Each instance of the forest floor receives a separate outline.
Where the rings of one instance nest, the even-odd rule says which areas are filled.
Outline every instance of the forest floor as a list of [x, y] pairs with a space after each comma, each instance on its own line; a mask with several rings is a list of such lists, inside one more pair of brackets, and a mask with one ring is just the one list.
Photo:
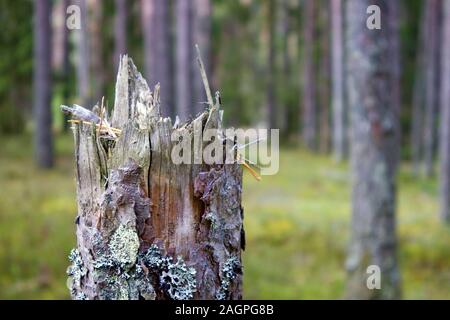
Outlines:
[[[341, 299], [345, 292], [345, 260], [350, 224], [350, 197], [349, 178], [346, 164], [337, 164], [327, 156], [315, 155], [296, 149], [283, 149], [280, 158], [280, 172], [274, 176], [265, 176], [260, 183], [246, 172], [244, 184], [245, 225], [247, 238], [247, 246], [244, 256], [244, 297], [248, 299]], [[76, 208], [72, 135], [63, 135], [56, 138], [57, 167], [48, 171], [37, 170], [32, 163], [31, 137], [27, 136], [1, 138], [0, 163], [0, 299], [62, 299], [69, 298], [66, 282], [67, 255], [75, 243], [74, 223]], [[430, 179], [414, 179], [404, 164], [399, 179], [398, 220], [400, 245], [399, 253], [402, 276], [403, 294], [405, 299], [450, 299], [450, 228], [442, 226], [438, 221], [437, 192], [436, 180]]]

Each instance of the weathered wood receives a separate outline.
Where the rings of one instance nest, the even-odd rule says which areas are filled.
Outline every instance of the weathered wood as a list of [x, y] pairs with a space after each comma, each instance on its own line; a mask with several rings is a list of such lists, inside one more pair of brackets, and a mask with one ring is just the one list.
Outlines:
[[[73, 250], [70, 256], [72, 263], [68, 270], [69, 278], [68, 284], [73, 298], [78, 299], [236, 299], [242, 298], [242, 281], [241, 250], [244, 246], [243, 211], [241, 206], [242, 170], [239, 164], [174, 164], [171, 158], [171, 150], [176, 142], [171, 139], [174, 133], [186, 133], [189, 140], [194, 141], [194, 135], [206, 129], [220, 127], [219, 104], [212, 106], [191, 122], [173, 126], [170, 119], [160, 117], [159, 86], [152, 92], [130, 59], [126, 56], [121, 58], [116, 86], [116, 98], [110, 126], [122, 130], [117, 139], [81, 122], [73, 124], [75, 139], [78, 215], [76, 219], [77, 229], [77, 248]], [[192, 150], [199, 147], [198, 143], [192, 143]]]

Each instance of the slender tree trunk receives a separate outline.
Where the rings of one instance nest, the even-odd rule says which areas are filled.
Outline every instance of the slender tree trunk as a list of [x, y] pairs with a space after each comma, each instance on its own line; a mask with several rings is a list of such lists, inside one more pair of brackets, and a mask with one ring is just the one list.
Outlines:
[[89, 19], [89, 27], [92, 41], [90, 43], [90, 53], [93, 78], [93, 94], [94, 102], [101, 101], [101, 97], [105, 95], [105, 86], [106, 76], [103, 61], [103, 38], [102, 34], [103, 22], [103, 2], [96, 0], [88, 0], [88, 6], [92, 15], [91, 19]]
[[440, 190], [440, 215], [443, 222], [450, 224], [450, 142], [450, 60], [450, 1], [445, 1], [443, 5], [443, 28], [441, 44], [442, 50], [442, 57], [441, 82], [442, 86], [441, 91], [441, 114], [440, 135]]
[[428, 28], [426, 48], [426, 99], [425, 121], [424, 136], [424, 170], [425, 176], [429, 177], [433, 174], [434, 166], [435, 153], [437, 142], [437, 113], [439, 101], [439, 53], [440, 13], [441, 0], [430, 0], [426, 2], [427, 8], [427, 20]]
[[34, 1], [35, 8], [34, 23], [34, 98], [33, 110], [35, 123], [34, 145], [36, 162], [38, 166], [42, 168], [49, 168], [53, 166], [53, 152], [52, 129], [51, 98], [52, 93], [51, 74], [51, 26], [50, 22], [51, 14], [51, 1]]
[[[389, 0], [348, 0], [346, 4], [347, 23], [346, 38], [348, 56], [348, 81], [347, 86], [350, 111], [352, 115], [352, 136], [351, 163], [353, 176], [352, 181], [352, 235], [347, 262], [347, 267], [349, 274], [348, 297], [358, 299], [392, 299], [400, 297], [400, 277], [397, 265], [397, 246], [395, 213], [396, 209], [396, 182], [397, 160], [396, 150], [399, 148], [397, 134], [399, 120], [393, 97], [390, 92], [395, 77], [395, 69], [389, 40], [393, 31], [389, 19], [392, 19], [393, 2]], [[374, 4], [380, 7], [382, 16], [386, 17], [382, 22], [382, 30], [369, 30], [366, 26], [366, 8]], [[371, 281], [368, 267], [373, 265], [379, 268], [381, 279], [381, 288], [370, 290], [367, 284]]]
[[128, 8], [126, 0], [115, 0], [115, 9], [116, 9], [114, 25], [114, 64], [117, 71], [118, 65], [119, 67], [120, 55], [127, 54], [127, 28], [128, 12]]
[[274, 0], [268, 0], [268, 34], [269, 38], [268, 45], [268, 52], [267, 75], [267, 99], [266, 103], [267, 111], [266, 110], [267, 118], [267, 124], [269, 128], [273, 129], [277, 128], [276, 106], [275, 87], [275, 80], [274, 82], [275, 74], [275, 4]]
[[347, 153], [347, 124], [346, 119], [347, 119], [344, 101], [344, 72], [343, 41], [343, 27], [342, 14], [343, 16], [342, 0], [331, 0], [331, 22], [332, 68], [332, 99], [333, 121], [333, 144], [334, 156], [336, 160], [341, 161], [344, 159]]
[[[425, 99], [424, 91], [425, 83], [424, 79], [425, 63], [424, 59], [425, 45], [425, 37], [427, 33], [427, 19], [426, 10], [423, 10], [421, 16], [420, 23], [420, 27], [417, 45], [416, 67], [414, 83], [412, 107], [412, 121], [410, 142], [412, 162], [412, 169], [414, 176], [419, 174], [421, 162], [423, 154], [423, 138], [424, 118], [423, 120], [424, 112], [424, 97]], [[423, 7], [425, 8], [426, 4], [424, 2]]]
[[282, 0], [278, 2], [277, 10], [277, 37], [281, 42], [282, 49], [280, 53], [281, 57], [281, 74], [279, 81], [283, 81], [283, 86], [281, 89], [281, 95], [279, 99], [279, 109], [277, 114], [282, 114], [282, 116], [279, 120], [279, 125], [285, 137], [288, 138], [291, 131], [291, 124], [294, 119], [291, 119], [291, 109], [289, 103], [288, 94], [291, 90], [290, 84], [292, 79], [291, 65], [289, 47], [289, 40], [291, 33], [291, 25], [289, 11], [289, 0]]
[[315, 2], [315, 0], [305, 0], [304, 19], [304, 37], [303, 76], [303, 100], [302, 133], [305, 146], [311, 150], [315, 150], [317, 146], [316, 143], [317, 122], [316, 107], [316, 102], [315, 98], [316, 92], [313, 55], [314, 41]]
[[181, 120], [185, 120], [192, 116], [194, 108], [193, 103], [193, 98], [191, 80], [191, 74], [193, 59], [191, 54], [193, 45], [192, 38], [192, 15], [191, 0], [177, 0], [176, 7], [176, 71], [176, 97], [177, 113]]
[[396, 118], [399, 119], [395, 124], [399, 127], [395, 130], [398, 148], [395, 150], [398, 163], [400, 161], [401, 153], [401, 130], [400, 126], [401, 104], [401, 71], [400, 46], [400, 30], [399, 25], [401, 5], [400, 0], [389, 0], [391, 1], [389, 13], [391, 15], [388, 17], [390, 25], [390, 46], [392, 63], [393, 69], [391, 90], [393, 107], [396, 113]]
[[[242, 278], [241, 251], [244, 247], [243, 212], [241, 205], [242, 179], [242, 170], [239, 164], [174, 164], [172, 155], [175, 145], [173, 137], [187, 133], [187, 142], [206, 129], [216, 129], [220, 127], [220, 107], [218, 103], [184, 126], [174, 128], [170, 119], [160, 117], [158, 91], [152, 92], [130, 59], [125, 55], [121, 61], [116, 87], [116, 97], [111, 123], [114, 128], [121, 130], [118, 137], [113, 137], [105, 132], [100, 133], [83, 122], [74, 126], [76, 161], [78, 215], [76, 219], [77, 229], [77, 248], [70, 253], [71, 266], [67, 270], [71, 295], [75, 299], [240, 299], [242, 295]], [[184, 151], [197, 152], [199, 147], [195, 142]]]
[[141, 4], [142, 8], [142, 22], [144, 37], [145, 67], [147, 78], [151, 87], [153, 87], [160, 82], [161, 90], [161, 95], [162, 111], [165, 116], [174, 116], [173, 95], [173, 85], [171, 67], [170, 32], [169, 5], [168, 1], [164, 0], [158, 0], [150, 1], [142, 0]]
[[76, 36], [77, 74], [77, 82], [78, 96], [80, 103], [90, 109], [91, 105], [90, 78], [89, 65], [90, 67], [89, 50], [89, 46], [87, 24], [87, 11], [86, 0], [77, 0], [75, 4], [79, 6], [81, 15], [81, 30], [75, 30], [72, 32], [76, 32]]
[[[210, 78], [211, 66], [210, 62], [211, 58], [211, 26], [212, 22], [211, 17], [212, 11], [211, 0], [194, 0], [193, 3], [195, 9], [193, 13], [193, 29], [194, 43], [198, 44], [202, 53], [203, 61], [205, 65], [205, 71], [207, 72], [208, 78]], [[205, 93], [202, 83], [201, 77], [196, 65], [192, 63], [192, 70], [194, 82], [193, 81], [194, 93], [194, 99], [195, 103], [194, 108], [194, 112], [197, 114], [205, 109], [207, 99]], [[191, 50], [195, 50], [194, 45]], [[191, 55], [195, 57], [195, 54]]]
[[330, 70], [330, 57], [329, 44], [330, 40], [329, 36], [329, 25], [330, 15], [329, 0], [323, 0], [320, 2], [321, 22], [321, 27], [320, 29], [321, 33], [320, 37], [321, 45], [321, 58], [319, 62], [319, 68], [318, 72], [320, 81], [319, 82], [319, 91], [318, 89], [320, 105], [320, 135], [319, 148], [322, 153], [326, 153], [329, 151], [330, 143], [330, 76], [329, 78]]

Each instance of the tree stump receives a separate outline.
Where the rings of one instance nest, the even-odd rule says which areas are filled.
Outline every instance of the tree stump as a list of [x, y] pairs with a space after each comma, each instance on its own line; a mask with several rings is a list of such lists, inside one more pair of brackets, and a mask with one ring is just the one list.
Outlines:
[[[180, 125], [160, 116], [159, 84], [152, 92], [130, 58], [126, 56], [121, 57], [116, 86], [114, 109], [110, 118], [102, 110], [93, 111], [91, 122], [87, 122], [72, 109], [72, 116], [79, 120], [73, 123], [75, 146], [78, 213], [76, 218], [77, 248], [72, 250], [69, 257], [71, 264], [67, 271], [69, 276], [68, 285], [73, 299], [242, 299], [242, 275], [241, 252], [244, 248], [243, 211], [241, 204], [242, 182], [242, 169], [239, 163], [221, 164], [175, 164], [171, 159], [171, 149], [177, 144], [171, 138], [174, 134], [183, 133], [193, 140], [194, 135], [208, 128], [221, 128], [220, 99], [191, 121]], [[102, 123], [110, 125], [108, 130], [102, 128]], [[192, 143], [194, 149], [204, 145]]]

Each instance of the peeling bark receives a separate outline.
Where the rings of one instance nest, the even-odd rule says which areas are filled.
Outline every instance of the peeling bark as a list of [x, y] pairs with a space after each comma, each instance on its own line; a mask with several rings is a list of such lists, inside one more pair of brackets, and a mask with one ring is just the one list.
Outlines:
[[[199, 130], [220, 127], [219, 104], [212, 106], [192, 121], [178, 126], [172, 124], [170, 118], [161, 118], [159, 107], [159, 86], [152, 92], [130, 59], [125, 56], [121, 58], [116, 87], [116, 96], [112, 119], [107, 121], [115, 128], [122, 130], [118, 139], [98, 133], [94, 126], [81, 122], [74, 125], [77, 184], [78, 215], [76, 219], [77, 229], [77, 248], [73, 250], [70, 256], [72, 263], [68, 270], [69, 278], [68, 284], [73, 298], [80, 299], [240, 299], [242, 295], [242, 279], [241, 250], [244, 246], [243, 211], [241, 206], [242, 170], [238, 163], [221, 165], [191, 164], [174, 164], [171, 159], [172, 133], [176, 131], [188, 133], [191, 140]], [[192, 148], [198, 148], [194, 142]]]

